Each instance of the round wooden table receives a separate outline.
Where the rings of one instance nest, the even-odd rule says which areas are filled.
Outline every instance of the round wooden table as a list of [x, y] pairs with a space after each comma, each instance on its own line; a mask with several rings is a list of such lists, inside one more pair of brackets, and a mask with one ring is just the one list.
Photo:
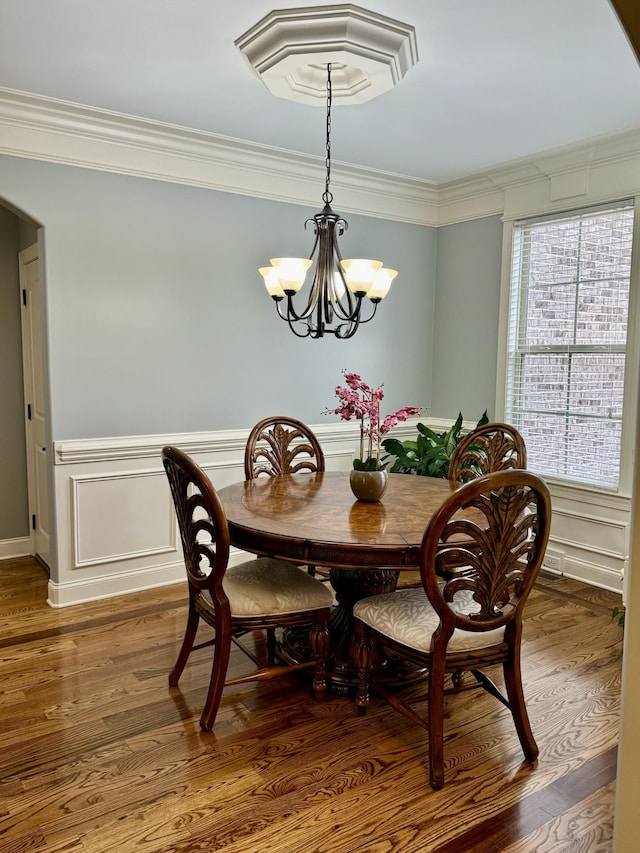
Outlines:
[[[297, 563], [328, 567], [337, 602], [330, 619], [334, 664], [331, 682], [334, 689], [348, 689], [354, 685], [354, 670], [349, 652], [352, 639], [352, 610], [356, 601], [366, 596], [395, 590], [399, 571], [418, 568], [421, 542], [426, 525], [454, 488], [448, 480], [390, 473], [387, 491], [380, 503], [357, 502], [350, 489], [348, 472], [326, 472], [262, 478], [236, 483], [218, 491], [227, 517], [232, 545], [255, 554], [276, 557]], [[300, 655], [300, 637], [289, 631], [283, 647], [284, 654], [297, 662]], [[392, 680], [407, 680], [410, 671], [402, 667], [387, 667]]]

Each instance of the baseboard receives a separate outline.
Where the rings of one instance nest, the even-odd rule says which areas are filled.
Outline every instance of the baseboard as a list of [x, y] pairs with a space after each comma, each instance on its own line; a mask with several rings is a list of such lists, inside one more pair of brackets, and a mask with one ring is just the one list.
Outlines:
[[29, 556], [31, 553], [31, 540], [28, 536], [24, 538], [19, 538], [0, 540], [0, 559], [5, 559]]
[[141, 591], [152, 588], [183, 582], [186, 577], [184, 563], [182, 561], [153, 567], [142, 570], [121, 572], [90, 579], [59, 583], [49, 580], [47, 603], [54, 608], [64, 607]]

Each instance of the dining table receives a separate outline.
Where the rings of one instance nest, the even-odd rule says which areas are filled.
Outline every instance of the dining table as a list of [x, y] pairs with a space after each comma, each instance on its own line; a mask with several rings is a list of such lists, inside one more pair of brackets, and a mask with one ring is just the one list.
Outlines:
[[[349, 472], [331, 471], [262, 477], [229, 485], [218, 491], [228, 522], [231, 545], [253, 554], [275, 557], [303, 565], [326, 568], [337, 600], [329, 621], [332, 644], [331, 686], [334, 692], [346, 692], [354, 686], [356, 674], [350, 651], [353, 635], [353, 605], [362, 597], [395, 590], [400, 573], [418, 570], [422, 538], [427, 524], [455, 487], [449, 480], [404, 474], [390, 474], [387, 490], [379, 502], [357, 501], [350, 490]], [[308, 651], [305, 636], [290, 628], [284, 635], [281, 650], [285, 659], [293, 663], [300, 661]], [[392, 682], [418, 678], [423, 675], [404, 661], [383, 661], [384, 677]]]

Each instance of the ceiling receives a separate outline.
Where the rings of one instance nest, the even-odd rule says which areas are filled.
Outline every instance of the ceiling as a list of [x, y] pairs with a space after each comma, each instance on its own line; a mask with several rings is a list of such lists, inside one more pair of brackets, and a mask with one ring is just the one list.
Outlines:
[[[332, 159], [438, 183], [466, 177], [533, 154], [640, 126], [640, 67], [609, 0], [363, 0], [357, 5], [415, 26], [419, 60], [394, 89], [364, 104], [340, 106], [333, 111]], [[324, 155], [324, 109], [273, 97], [233, 43], [271, 10], [286, 7], [271, 0], [106, 0], [0, 0], [0, 87], [7, 88], [318, 156]], [[310, 7], [318, 3], [295, 0], [290, 7]]]

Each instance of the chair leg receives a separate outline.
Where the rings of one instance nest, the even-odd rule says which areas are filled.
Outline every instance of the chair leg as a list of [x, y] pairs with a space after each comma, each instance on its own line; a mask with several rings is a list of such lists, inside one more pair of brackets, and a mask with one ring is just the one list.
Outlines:
[[465, 671], [461, 670], [456, 670], [452, 675], [452, 683], [454, 688], [459, 689], [461, 688], [464, 682], [465, 678]]
[[525, 702], [522, 684], [519, 653], [515, 653], [510, 661], [505, 661], [503, 667], [504, 679], [509, 705], [513, 718], [518, 736], [526, 759], [532, 763], [537, 759], [539, 752], [537, 744], [533, 735]]
[[373, 641], [365, 635], [365, 630], [362, 623], [356, 620], [355, 625], [355, 635], [353, 649], [354, 659], [357, 669], [357, 688], [356, 703], [359, 715], [364, 715], [370, 702], [369, 679], [375, 656], [375, 647]]
[[218, 710], [224, 685], [230, 657], [231, 637], [230, 631], [217, 630], [215, 641], [211, 677], [208, 691], [200, 721], [201, 728], [205, 731], [210, 731], [214, 725]]
[[180, 651], [176, 662], [168, 678], [169, 683], [172, 687], [177, 685], [188, 659], [193, 646], [198, 629], [200, 616], [190, 602], [186, 628], [184, 637]]
[[326, 692], [326, 665], [330, 644], [330, 634], [328, 628], [328, 619], [329, 613], [328, 611], [314, 622], [310, 631], [309, 638], [311, 653], [316, 662], [314, 673], [313, 686], [313, 690], [316, 700], [321, 700], [324, 696]]
[[277, 649], [276, 632], [275, 628], [267, 628], [266, 632], [267, 644], [267, 652], [269, 663], [272, 664], [275, 662], [276, 651]]
[[430, 783], [432, 788], [439, 789], [444, 786], [444, 756], [443, 751], [444, 729], [444, 691], [445, 669], [443, 656], [438, 659], [434, 654], [431, 660], [431, 666], [428, 678], [428, 726]]

